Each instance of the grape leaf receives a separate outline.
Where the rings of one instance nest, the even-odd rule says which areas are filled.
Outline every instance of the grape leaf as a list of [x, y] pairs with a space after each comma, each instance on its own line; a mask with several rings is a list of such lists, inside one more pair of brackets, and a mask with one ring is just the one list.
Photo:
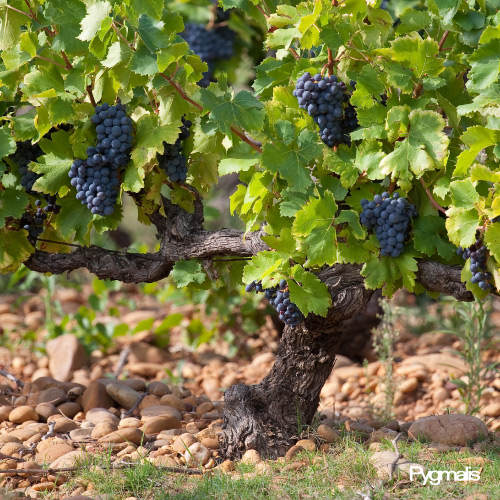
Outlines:
[[433, 256], [436, 252], [441, 257], [445, 259], [450, 259], [453, 255], [456, 247], [449, 242], [446, 235], [445, 220], [439, 216], [424, 215], [417, 218], [414, 222], [414, 241], [415, 249], [429, 256]]
[[321, 148], [317, 143], [317, 136], [315, 132], [305, 129], [299, 135], [296, 142], [288, 146], [280, 142], [272, 143], [266, 143], [263, 150], [262, 159], [262, 166], [273, 172], [278, 172], [289, 184], [289, 191], [305, 191], [312, 182], [312, 180], [306, 165], [321, 154]]
[[30, 243], [27, 241], [26, 231], [11, 231], [6, 228], [0, 229], [0, 241], [2, 241], [2, 245], [0, 245], [0, 273], [8, 273], [17, 270], [22, 263], [27, 260], [34, 250]]
[[176, 282], [177, 288], [187, 287], [191, 282], [200, 285], [204, 282], [207, 277], [200, 262], [196, 260], [181, 260], [176, 262], [171, 273], [172, 278]]
[[262, 281], [264, 288], [270, 283], [269, 279], [265, 279], [284, 263], [282, 256], [277, 252], [267, 251], [263, 251], [252, 257], [251, 261], [244, 267], [243, 280], [247, 285], [253, 281]]
[[0, 192], [0, 229], [5, 226], [5, 217], [12, 217], [19, 219], [22, 215], [29, 201], [28, 196], [24, 192], [8, 188]]
[[480, 223], [480, 218], [477, 211], [474, 209], [466, 210], [454, 207], [450, 207], [447, 211], [446, 227], [450, 241], [457, 246], [468, 247], [472, 245], [476, 239], [476, 232], [477, 228]]
[[96, 2], [87, 4], [86, 8], [87, 14], [80, 23], [81, 27], [81, 32], [77, 39], [84, 41], [92, 41], [97, 34], [101, 26], [102, 21], [108, 16], [112, 8], [110, 2], [106, 1], [96, 1]]
[[307, 271], [298, 264], [291, 269], [291, 276], [293, 280], [287, 279], [290, 293], [290, 300], [298, 306], [298, 307], [306, 317], [310, 312], [325, 317], [331, 304], [331, 297], [325, 284], [319, 280], [317, 276]]
[[490, 253], [495, 259], [498, 262], [500, 262], [500, 223], [494, 223], [488, 225], [486, 230], [484, 234], [484, 241], [487, 246]]
[[216, 124], [219, 129], [226, 134], [231, 134], [231, 126], [234, 125], [242, 128], [247, 131], [257, 130], [261, 130], [263, 126], [264, 115], [263, 110], [264, 105], [249, 92], [245, 91], [238, 92], [234, 98], [227, 99], [228, 96], [217, 96], [208, 89], [202, 89], [201, 94], [203, 106], [210, 111], [209, 122]]
[[64, 238], [70, 239], [73, 234], [75, 239], [81, 242], [88, 242], [90, 235], [90, 223], [92, 219], [92, 215], [89, 209], [78, 200], [76, 200], [76, 192], [73, 191], [70, 195], [58, 200], [58, 204], [61, 206], [61, 210], [57, 217], [57, 226]]
[[471, 179], [467, 179], [463, 180], [455, 181], [450, 184], [451, 197], [453, 203], [457, 208], [472, 209], [479, 200], [479, 194], [476, 190], [473, 183], [472, 183]]
[[60, 196], [64, 196], [70, 191], [68, 173], [74, 160], [58, 156], [51, 152], [41, 157], [37, 163], [33, 163], [31, 168], [35, 172], [43, 175], [34, 183], [34, 190], [54, 195], [58, 193]]
[[145, 14], [143, 14], [139, 17], [139, 21], [137, 30], [143, 42], [150, 52], [154, 52], [158, 49], [166, 48], [169, 44], [169, 36], [164, 31], [164, 22], [152, 18]]
[[495, 144], [500, 141], [500, 131], [490, 130], [482, 126], [473, 126], [468, 128], [464, 134], [460, 137], [461, 141], [470, 148], [461, 152], [458, 157], [456, 167], [453, 174], [455, 176], [461, 176], [467, 173], [468, 169], [473, 162], [480, 151], [485, 148]]
[[500, 60], [499, 41], [498, 39], [494, 39], [478, 48], [469, 58], [471, 69], [469, 75], [476, 89], [484, 89], [497, 81], [500, 70]]

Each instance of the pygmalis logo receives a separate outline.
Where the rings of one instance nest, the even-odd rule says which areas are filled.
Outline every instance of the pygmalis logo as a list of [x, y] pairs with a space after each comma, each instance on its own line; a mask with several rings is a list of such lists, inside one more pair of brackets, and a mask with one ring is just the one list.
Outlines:
[[450, 481], [480, 481], [480, 471], [470, 470], [470, 467], [466, 467], [466, 470], [458, 471], [444, 471], [432, 470], [425, 472], [422, 466], [410, 466], [410, 480], [413, 481], [417, 476], [421, 476], [423, 480], [423, 485], [427, 485], [428, 480], [431, 485], [439, 485], [443, 480]]

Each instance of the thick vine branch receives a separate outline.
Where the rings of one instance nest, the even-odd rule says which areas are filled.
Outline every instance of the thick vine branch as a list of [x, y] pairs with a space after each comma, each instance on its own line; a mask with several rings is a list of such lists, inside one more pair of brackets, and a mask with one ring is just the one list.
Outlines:
[[[84, 267], [101, 279], [110, 279], [134, 283], [158, 281], [168, 276], [176, 261], [194, 259], [211, 259], [218, 256], [249, 257], [269, 248], [261, 239], [262, 232], [245, 233], [231, 229], [223, 229], [212, 232], [203, 230], [200, 226], [200, 220], [193, 216], [189, 221], [177, 216], [167, 219], [157, 215], [152, 217], [162, 239], [159, 252], [146, 254], [130, 253], [118, 253], [98, 247], [80, 248], [70, 253], [56, 254], [38, 250], [25, 262], [26, 266], [34, 271], [60, 274]], [[472, 301], [473, 297], [461, 280], [461, 268], [430, 261], [419, 261], [418, 266], [417, 279], [428, 291], [444, 293], [462, 301]], [[320, 272], [319, 277], [323, 280], [335, 278], [336, 287], [329, 287], [332, 294], [343, 293], [352, 287], [359, 288], [364, 287], [364, 279], [360, 274], [361, 266], [349, 264], [338, 264]], [[196, 226], [198, 231], [192, 231]]]

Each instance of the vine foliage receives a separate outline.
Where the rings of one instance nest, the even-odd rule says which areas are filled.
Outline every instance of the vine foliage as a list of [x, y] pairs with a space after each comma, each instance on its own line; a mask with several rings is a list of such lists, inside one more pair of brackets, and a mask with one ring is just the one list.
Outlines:
[[[215, 11], [208, 2], [114, 0], [64, 1], [15, 0], [0, 3], [0, 271], [11, 272], [24, 263], [36, 271], [57, 273], [85, 267], [101, 277], [129, 281], [156, 281], [170, 274], [183, 286], [203, 286], [214, 279], [223, 284], [261, 282], [264, 288], [276, 287], [282, 279], [287, 282], [291, 300], [305, 314], [327, 315], [332, 295], [318, 275], [320, 271], [339, 264], [361, 273], [367, 289], [381, 288], [387, 296], [404, 287], [411, 292], [454, 290], [457, 297], [471, 296], [456, 284], [457, 246], [468, 248], [481, 238], [488, 250], [487, 267], [494, 290], [500, 288], [500, 224], [493, 221], [500, 216], [500, 83], [500, 17], [498, 0], [413, 2], [409, 9], [400, 1], [389, 2], [389, 11], [380, 8], [381, 0], [301, 1], [222, 0], [220, 6], [231, 11], [224, 22], [237, 33], [237, 51], [206, 89], [197, 85], [208, 68], [181, 36], [186, 22], [202, 21], [213, 27]], [[123, 102], [130, 114], [133, 138], [130, 160], [119, 172], [120, 190], [114, 212], [108, 216], [94, 215], [78, 201], [68, 173], [75, 159], [83, 159], [98, 139], [90, 120], [96, 104]], [[350, 134], [350, 142], [329, 147], [321, 141], [314, 118], [301, 109], [293, 93], [298, 78], [305, 73], [337, 76], [340, 81], [355, 82], [348, 95], [350, 111], [355, 110], [359, 127]], [[361, 201], [388, 191], [408, 199], [419, 212], [400, 256], [381, 256], [378, 239], [360, 223]], [[100, 233], [116, 229], [123, 220], [123, 198], [128, 195], [135, 202], [139, 222], [157, 227], [158, 251], [146, 254], [118, 253], [92, 246], [92, 230]], [[231, 212], [241, 218], [245, 232], [225, 229], [209, 232], [203, 228], [203, 200], [216, 185], [219, 177], [237, 172], [240, 182], [230, 201]], [[192, 121], [191, 134], [182, 145], [188, 168], [187, 182], [172, 182], [157, 162], [165, 143], [175, 145], [183, 119]], [[39, 194], [56, 196], [58, 209], [49, 216], [37, 241], [33, 241], [19, 222]], [[39, 146], [43, 153], [28, 166], [38, 177], [29, 193], [21, 185], [22, 174], [14, 159], [17, 145], [25, 140]], [[268, 53], [257, 63], [251, 88], [237, 91], [231, 84], [244, 52], [254, 54], [256, 39]], [[471, 272], [467, 264], [460, 275], [468, 290], [480, 298], [487, 293], [471, 282]], [[426, 260], [434, 262], [442, 275], [422, 278]], [[222, 256], [250, 259], [225, 261]]]

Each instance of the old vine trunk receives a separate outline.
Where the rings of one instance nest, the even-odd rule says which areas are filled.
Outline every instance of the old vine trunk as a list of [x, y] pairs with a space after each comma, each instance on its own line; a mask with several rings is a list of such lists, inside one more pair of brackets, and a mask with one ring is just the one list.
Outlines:
[[[344, 322], [363, 311], [371, 295], [363, 286], [358, 272], [351, 275], [338, 276], [332, 268], [324, 272], [321, 278], [332, 290], [332, 305], [326, 318], [311, 315], [297, 330], [286, 327], [280, 342], [275, 363], [270, 373], [258, 384], [250, 386], [242, 385], [233, 386], [225, 392], [223, 450], [227, 458], [240, 458], [247, 449], [256, 449], [263, 457], [274, 458], [283, 455], [299, 438], [301, 426], [311, 424], [319, 403], [320, 392], [332, 369], [336, 355], [339, 351], [344, 334]], [[341, 287], [336, 286], [340, 278], [346, 283]]]

